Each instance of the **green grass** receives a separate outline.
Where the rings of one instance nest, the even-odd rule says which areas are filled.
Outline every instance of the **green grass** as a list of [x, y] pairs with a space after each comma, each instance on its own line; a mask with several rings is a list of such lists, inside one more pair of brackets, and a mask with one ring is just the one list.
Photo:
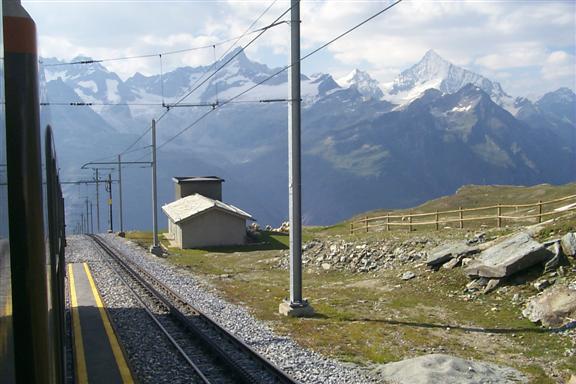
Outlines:
[[[261, 244], [265, 249], [256, 250], [250, 246], [220, 249], [186, 250], [171, 249], [172, 255], [168, 260], [208, 279], [228, 300], [247, 307], [257, 318], [267, 321], [280, 334], [290, 335], [301, 344], [323, 354], [347, 361], [362, 364], [390, 362], [427, 353], [442, 352], [462, 357], [483, 360], [516, 367], [530, 376], [533, 383], [552, 383], [545, 368], [557, 363], [565, 377], [576, 372], [576, 358], [562, 355], [567, 348], [574, 348], [567, 338], [554, 336], [520, 316], [521, 308], [511, 302], [515, 292], [527, 297], [536, 293], [531, 285], [510, 286], [501, 291], [468, 299], [463, 292], [467, 279], [459, 269], [430, 272], [421, 267], [409, 266], [419, 277], [405, 283], [397, 276], [405, 270], [391, 270], [378, 274], [355, 274], [337, 271], [325, 271], [305, 267], [303, 273], [304, 296], [309, 298], [318, 315], [310, 319], [292, 319], [278, 316], [278, 306], [289, 294], [289, 272], [278, 267], [279, 260], [286, 256], [287, 236], [267, 234], [268, 246]], [[149, 235], [130, 233], [127, 237], [140, 241], [149, 239]], [[324, 231], [315, 228], [306, 232], [313, 234]]]
[[[317, 316], [309, 319], [294, 319], [278, 316], [278, 306], [289, 294], [289, 272], [279, 267], [280, 261], [287, 256], [288, 236], [264, 232], [256, 244], [246, 246], [187, 250], [170, 249], [171, 255], [168, 260], [206, 278], [230, 301], [247, 307], [257, 318], [267, 321], [276, 332], [290, 336], [303, 345], [328, 356], [360, 364], [385, 363], [428, 353], [440, 352], [467, 358], [483, 360], [514, 367], [529, 375], [531, 383], [557, 383], [550, 373], [553, 366], [564, 381], [576, 372], [576, 357], [565, 356], [566, 349], [576, 348], [576, 341], [553, 333], [530, 322], [521, 316], [522, 306], [512, 302], [515, 293], [525, 299], [538, 293], [530, 283], [542, 273], [536, 268], [526, 275], [523, 283], [507, 286], [487, 295], [467, 295], [463, 290], [468, 280], [460, 269], [432, 272], [414, 264], [376, 274], [327, 271], [304, 265], [303, 276], [304, 296], [309, 298]], [[455, 205], [503, 203], [551, 199], [575, 193], [576, 183], [561, 187], [539, 186], [525, 189], [513, 187], [467, 187], [460, 190], [458, 198], [443, 198], [424, 204], [420, 209], [449, 209]], [[330, 227], [307, 227], [303, 229], [303, 239], [337, 239], [364, 242], [382, 239], [393, 239], [400, 242], [416, 237], [434, 237], [447, 241], [464, 238], [475, 232], [474, 228], [443, 230], [373, 232], [350, 235], [347, 221]], [[554, 238], [576, 228], [576, 215], [572, 214], [549, 225], [540, 233], [540, 240]], [[146, 233], [128, 233], [127, 237], [146, 247], [150, 244], [151, 235]], [[512, 228], [484, 229], [489, 239], [514, 232]], [[415, 271], [417, 278], [406, 282], [399, 279], [398, 275], [407, 270]], [[573, 280], [576, 276], [572, 266], [564, 279]], [[483, 193], [499, 195], [484, 197]]]

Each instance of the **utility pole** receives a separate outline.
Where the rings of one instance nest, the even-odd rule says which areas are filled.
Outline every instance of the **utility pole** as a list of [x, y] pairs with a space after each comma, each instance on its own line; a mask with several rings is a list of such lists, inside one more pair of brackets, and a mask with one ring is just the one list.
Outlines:
[[157, 168], [156, 145], [156, 123], [154, 119], [152, 121], [151, 133], [152, 135], [152, 204], [153, 226], [153, 242], [150, 248], [150, 252], [157, 256], [162, 256], [162, 249], [159, 244], [158, 237], [157, 209]]
[[95, 169], [96, 181], [96, 202], [97, 226], [97, 230], [99, 234], [100, 232], [100, 216], [99, 197], [99, 172], [98, 168]]
[[90, 202], [90, 221], [91, 233], [94, 233], [94, 226], [93, 209], [93, 204], [91, 200]]
[[120, 231], [119, 235], [123, 237], [124, 236], [123, 225], [123, 208], [122, 187], [122, 181], [121, 160], [121, 154], [119, 154], [118, 157], [118, 170], [119, 192], [119, 196], [120, 226]]
[[291, 0], [291, 41], [289, 83], [290, 84], [289, 119], [288, 145], [289, 153], [289, 187], [290, 259], [290, 300], [282, 302], [279, 307], [279, 312], [287, 316], [296, 317], [312, 316], [314, 312], [313, 308], [302, 297], [302, 275], [301, 212], [301, 136], [300, 132], [301, 112], [300, 44], [300, 0]]
[[[123, 207], [122, 184], [122, 166], [128, 164], [140, 164], [151, 165], [151, 162], [139, 161], [126, 161], [122, 162], [121, 155], [117, 155], [117, 161], [109, 162], [89, 162], [82, 165], [81, 169], [94, 169], [96, 172], [96, 200], [97, 220], [98, 232], [100, 232], [100, 221], [99, 198], [99, 169], [115, 170], [116, 168], [103, 167], [103, 165], [112, 165], [118, 168], [118, 180], [113, 180], [118, 182], [119, 186], [119, 198], [120, 220], [120, 229], [119, 236], [123, 236]], [[105, 179], [103, 182], [108, 183]]]
[[90, 233], [90, 227], [89, 222], [90, 218], [89, 213], [89, 203], [87, 197], [85, 201], [86, 215], [86, 232], [89, 233]]
[[81, 213], [81, 233], [83, 234], [85, 233], [84, 226], [84, 215], [85, 214]]
[[109, 173], [109, 176], [107, 181], [106, 190], [109, 194], [108, 202], [109, 210], [109, 226], [108, 233], [112, 233], [113, 231], [113, 217], [112, 196], [112, 184], [111, 173]]

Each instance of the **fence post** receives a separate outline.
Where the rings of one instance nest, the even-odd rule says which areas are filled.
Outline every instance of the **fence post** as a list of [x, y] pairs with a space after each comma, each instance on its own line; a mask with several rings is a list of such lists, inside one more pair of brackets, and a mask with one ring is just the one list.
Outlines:
[[501, 228], [501, 208], [500, 203], [498, 203], [497, 208], [497, 227], [500, 228]]
[[354, 232], [354, 224], [352, 221], [350, 224], [350, 234], [353, 234]]
[[409, 211], [408, 219], [409, 223], [409, 227], [408, 228], [410, 233], [412, 230], [412, 210]]
[[389, 218], [390, 214], [391, 213], [387, 212], [386, 219], [386, 231], [390, 231]]
[[368, 216], [365, 216], [365, 229], [366, 233], [369, 232], [368, 223]]
[[436, 210], [435, 215], [435, 223], [436, 229], [438, 232], [439, 228], [439, 215], [438, 210]]
[[462, 206], [460, 206], [459, 209], [459, 217], [460, 221], [459, 225], [460, 229], [463, 229], [463, 224], [464, 226], [463, 219], [463, 215]]
[[542, 202], [540, 199], [538, 203], [539, 205], [539, 210], [538, 215], [539, 213], [538, 219], [538, 223], [541, 223], [542, 221]]

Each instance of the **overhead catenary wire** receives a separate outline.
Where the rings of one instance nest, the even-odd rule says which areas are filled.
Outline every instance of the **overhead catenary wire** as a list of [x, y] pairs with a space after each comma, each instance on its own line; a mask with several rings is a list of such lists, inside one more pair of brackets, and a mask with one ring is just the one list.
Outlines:
[[212, 48], [214, 46], [221, 46], [250, 34], [254, 34], [260, 32], [262, 28], [245, 32], [244, 34], [210, 44], [196, 47], [186, 48], [178, 50], [166, 51], [155, 53], [136, 55], [111, 58], [95, 59], [79, 60], [70, 62], [50, 63], [39, 62], [46, 67], [51, 67], [75, 65], [83, 65], [117, 61], [118, 61], [157, 57], [161, 55], [165, 56], [177, 54]]
[[[271, 28], [284, 23], [279, 21], [285, 14], [291, 10], [291, 6], [287, 11], [283, 12], [280, 16], [275, 19], [274, 22], [266, 26], [255, 31], [260, 31], [260, 33], [253, 39], [250, 42], [219, 68], [205, 81], [196, 88], [196, 84], [201, 80], [203, 76], [197, 79], [191, 87], [187, 90], [185, 95], [178, 100], [173, 106], [179, 104], [200, 86], [213, 76], [225, 66], [227, 65], [247, 47], [260, 37], [264, 33]], [[234, 39], [230, 39], [227, 41], [231, 41], [235, 40], [233, 44], [222, 54], [220, 60], [246, 35], [250, 34], [250, 31], [271, 8], [279, 0], [273, 0], [268, 6], [251, 24], [242, 35]], [[134, 146], [151, 131], [152, 127], [150, 125], [142, 134], [138, 136], [136, 140], [122, 152], [119, 154], [122, 154], [129, 150]], [[168, 107], [156, 120], [157, 123], [161, 121], [170, 111]], [[217, 63], [216, 60], [208, 69], [206, 73], [212, 70]], [[192, 89], [192, 91], [188, 90]]]
[[[301, 63], [303, 61], [327, 47], [360, 27], [384, 13], [404, 0], [398, 0], [359, 23], [320, 46], [309, 53], [300, 58]], [[266, 78], [250, 87], [228, 100], [228, 102], [223, 102], [219, 104], [219, 108], [234, 101], [238, 98], [258, 87], [287, 70], [293, 66], [293, 64], [289, 64], [279, 70]], [[161, 148], [181, 135], [186, 131], [194, 126], [214, 111], [214, 109], [206, 112], [194, 121], [176, 134], [158, 146], [158, 148]]]

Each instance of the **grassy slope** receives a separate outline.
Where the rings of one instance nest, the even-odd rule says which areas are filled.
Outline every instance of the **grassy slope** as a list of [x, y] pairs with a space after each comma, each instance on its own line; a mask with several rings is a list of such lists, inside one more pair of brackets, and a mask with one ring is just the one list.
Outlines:
[[[576, 348], [576, 340], [543, 329], [522, 318], [520, 313], [523, 306], [512, 302], [514, 293], [526, 298], [538, 292], [529, 284], [511, 285], [491, 294], [476, 297], [464, 294], [463, 289], [468, 280], [459, 269], [430, 272], [422, 266], [409, 265], [404, 268], [375, 274], [355, 274], [304, 268], [304, 292], [318, 313], [313, 319], [290, 319], [277, 315], [278, 304], [288, 295], [288, 272], [277, 267], [280, 258], [286, 257], [287, 236], [268, 235], [263, 239], [268, 245], [185, 251], [170, 249], [175, 254], [169, 260], [205, 277], [231, 301], [248, 307], [256, 317], [267, 321], [280, 333], [290, 335], [302, 344], [322, 353], [344, 360], [365, 364], [393, 361], [426, 353], [443, 352], [467, 358], [486, 360], [517, 367], [530, 375], [533, 383], [556, 383], [550, 372], [556, 372], [565, 379], [576, 372], [576, 357], [568, 357], [563, 353], [570, 348]], [[495, 202], [516, 203], [549, 200], [576, 192], [576, 184], [561, 187], [539, 186], [530, 188], [506, 187], [468, 187], [461, 189], [457, 195], [430, 201], [418, 209], [450, 209], [456, 206], [489, 205]], [[332, 227], [305, 228], [305, 238], [343, 238], [353, 240], [408, 238], [414, 234], [398, 231], [348, 235], [346, 222]], [[542, 237], [554, 236], [576, 228], [576, 219], [573, 215], [553, 224], [543, 233]], [[464, 238], [465, 230], [417, 231], [418, 236], [431, 236], [445, 238]], [[419, 277], [406, 283], [397, 276], [407, 270], [413, 270]], [[128, 237], [134, 238], [144, 246], [149, 244], [149, 235], [128, 233]], [[541, 273], [537, 268], [525, 277], [529, 283]], [[575, 279], [572, 271], [560, 280]], [[490, 232], [497, 235], [511, 230], [503, 229]]]

